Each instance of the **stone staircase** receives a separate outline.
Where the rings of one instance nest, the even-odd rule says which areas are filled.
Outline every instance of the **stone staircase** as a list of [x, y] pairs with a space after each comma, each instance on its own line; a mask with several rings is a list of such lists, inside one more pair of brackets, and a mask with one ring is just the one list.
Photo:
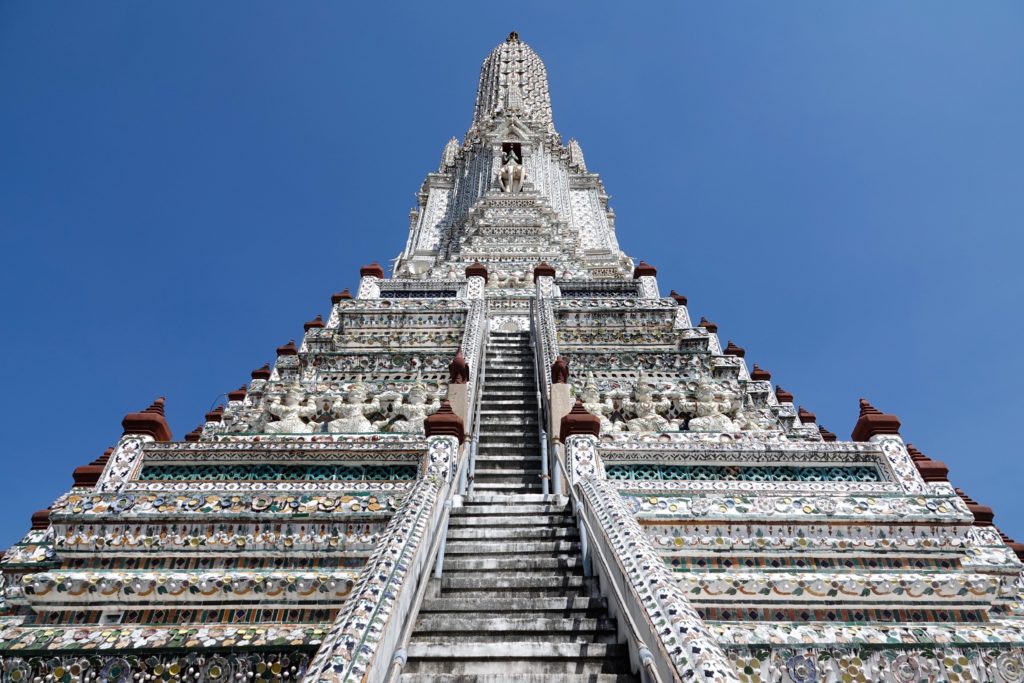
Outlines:
[[480, 438], [473, 492], [451, 513], [442, 578], [423, 601], [407, 650], [409, 657], [402, 676], [403, 681], [462, 683], [495, 681], [625, 683], [639, 680], [631, 672], [626, 646], [616, 643], [616, 622], [608, 617], [606, 599], [597, 596], [595, 579], [584, 577], [578, 533], [570, 508], [543, 500], [535, 381], [529, 333], [493, 333], [489, 340], [480, 416]]

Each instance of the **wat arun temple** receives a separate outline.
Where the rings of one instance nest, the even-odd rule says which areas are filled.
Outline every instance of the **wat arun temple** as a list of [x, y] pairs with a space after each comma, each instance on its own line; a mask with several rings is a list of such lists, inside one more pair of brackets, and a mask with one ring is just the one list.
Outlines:
[[831, 433], [726, 333], [728, 325], [691, 317], [685, 295], [663, 290], [654, 267], [621, 252], [606, 189], [577, 142], [556, 132], [545, 64], [514, 32], [484, 58], [470, 130], [446, 143], [418, 193], [404, 248], [389, 269], [371, 262], [291, 341], [181, 439], [172, 437], [161, 400], [124, 418], [117, 444], [73, 472], [71, 489], [31, 517], [31, 529], [3, 555], [0, 609], [0, 680], [14, 682], [449, 682], [492, 681], [745, 683], [1024, 681], [1023, 547], [999, 532], [992, 511], [951, 484], [957, 474], [903, 440], [899, 418], [851, 398], [851, 435]]

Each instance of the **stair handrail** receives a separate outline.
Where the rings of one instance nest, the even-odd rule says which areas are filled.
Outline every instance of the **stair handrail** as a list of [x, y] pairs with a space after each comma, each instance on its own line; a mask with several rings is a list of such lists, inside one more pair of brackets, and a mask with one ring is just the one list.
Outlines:
[[[569, 487], [570, 502], [579, 522], [584, 571], [587, 576], [593, 576], [591, 557], [596, 556], [609, 585], [616, 604], [616, 618], [625, 620], [632, 642], [628, 644], [631, 658], [635, 655], [638, 660], [642, 683], [663, 683], [663, 678], [657, 668], [653, 652], [630, 611], [628, 603], [619, 584], [618, 577], [625, 577], [625, 571], [616, 555], [614, 568], [607, 556], [603, 535], [599, 538], [597, 530], [601, 525], [594, 525], [590, 508], [578, 484]], [[672, 661], [659, 638], [653, 637], [654, 649], [658, 650], [664, 661]], [[566, 482], [571, 481], [563, 463], [560, 458], [555, 457], [554, 462]], [[679, 679], [673, 675], [673, 681], [678, 683]]]
[[[459, 459], [451, 484], [443, 484], [448, 487], [443, 493], [443, 508], [423, 566], [426, 571], [419, 576], [416, 591], [407, 620], [404, 624], [385, 679], [385, 683], [397, 683], [408, 659], [407, 647], [415, 626], [426, 590], [432, 578], [441, 579], [449, 522], [455, 496], [467, 494], [467, 477], [470, 488], [474, 477], [476, 453], [479, 441], [479, 426], [486, 362], [486, 349], [489, 336], [488, 329], [483, 329], [475, 355], [477, 361], [473, 370], [475, 377], [471, 399], [473, 408], [469, 411], [472, 421], [472, 437], [467, 445], [465, 457]], [[486, 309], [481, 323], [486, 326]]]
[[480, 432], [480, 417], [484, 382], [486, 378], [486, 356], [488, 345], [489, 335], [488, 331], [484, 330], [481, 337], [477, 366], [474, 371], [475, 375], [474, 388], [472, 399], [473, 404], [471, 412], [472, 418], [472, 428], [467, 461], [468, 483], [465, 476], [460, 479], [459, 494], [464, 495], [472, 490], [475, 479], [476, 461], [478, 452]]
[[540, 389], [545, 379], [540, 370], [545, 366], [539, 357], [542, 352], [540, 343], [537, 310], [537, 299], [530, 299], [530, 336], [533, 348], [532, 358], [534, 367], [537, 409], [537, 416], [539, 428], [539, 445], [541, 452], [541, 469], [542, 491], [545, 501], [549, 499], [551, 491], [551, 482], [548, 446], [547, 421], [548, 410], [547, 399], [547, 392]]
[[[451, 483], [442, 484], [448, 488], [442, 490], [443, 506], [436, 528], [423, 565], [425, 571], [420, 574], [415, 595], [411, 604], [408, 618], [404, 624], [385, 679], [385, 683], [396, 683], [408, 659], [407, 647], [415, 626], [426, 590], [432, 578], [441, 579], [450, 517], [456, 495], [462, 495], [456, 482], [464, 482], [466, 473], [470, 466], [471, 451], [464, 457], [460, 459]], [[473, 444], [469, 443], [466, 450], [472, 449]]]
[[[401, 633], [396, 645], [388, 671], [384, 679], [385, 683], [397, 683], [408, 658], [407, 647], [416, 623], [425, 592], [433, 573], [430, 569], [434, 558], [443, 558], [440, 548], [447, 534], [437, 533], [431, 541], [423, 567], [425, 571], [420, 574], [416, 592], [410, 606], [408, 617], [403, 625]], [[446, 530], [452, 506], [452, 493], [456, 487], [452, 485], [446, 484], [445, 499], [438, 526]]]

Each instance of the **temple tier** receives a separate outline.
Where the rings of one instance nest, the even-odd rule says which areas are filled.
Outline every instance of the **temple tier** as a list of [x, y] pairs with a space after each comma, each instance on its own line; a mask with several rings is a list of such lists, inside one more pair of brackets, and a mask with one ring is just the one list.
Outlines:
[[74, 471], [72, 489], [32, 517], [31, 530], [2, 557], [0, 676], [8, 681], [500, 681], [994, 681], [1024, 681], [1020, 546], [993, 526], [993, 512], [950, 485], [947, 467], [903, 442], [900, 421], [862, 400], [851, 440], [841, 440], [781, 388], [709, 319], [692, 320], [685, 295], [661, 296], [655, 267], [622, 254], [603, 182], [587, 167], [578, 141], [563, 142], [555, 128], [545, 65], [513, 32], [483, 62], [471, 127], [461, 142], [452, 137], [418, 194], [406, 244], [388, 276], [377, 262], [361, 268], [357, 292], [333, 294], [329, 314], [306, 322], [301, 342], [289, 341], [182, 440], [172, 439], [162, 400], [125, 418], [118, 444]]

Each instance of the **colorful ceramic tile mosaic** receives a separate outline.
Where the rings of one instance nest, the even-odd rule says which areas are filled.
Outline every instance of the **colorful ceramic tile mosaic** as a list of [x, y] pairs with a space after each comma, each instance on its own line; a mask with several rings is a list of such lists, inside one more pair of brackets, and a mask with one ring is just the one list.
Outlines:
[[[483, 61], [471, 127], [463, 139], [451, 138], [417, 194], [405, 246], [390, 271], [373, 262], [265, 366], [198, 420], [197, 430], [173, 439], [161, 400], [123, 419], [123, 435], [107, 453], [73, 471], [73, 487], [31, 518], [31, 529], [0, 560], [0, 682], [380, 683], [402, 668], [402, 681], [471, 681], [478, 675], [558, 675], [561, 680], [645, 680], [766, 683], [975, 681], [1024, 683], [1024, 548], [998, 532], [991, 511], [951, 485], [947, 467], [903, 443], [898, 420], [863, 401], [850, 441], [828, 431], [705, 318], [695, 321], [682, 294], [662, 295], [655, 268], [622, 252], [604, 181], [587, 166], [579, 140], [565, 140], [555, 129], [546, 66], [514, 32]], [[451, 535], [458, 547], [460, 580], [483, 566], [506, 572], [479, 599], [497, 606], [467, 610], [445, 629], [415, 602], [420, 588], [431, 588], [432, 551]], [[557, 607], [500, 603], [534, 600], [552, 564], [586, 605], [585, 617], [559, 592]], [[495, 506], [492, 517], [447, 533], [451, 509], [478, 503]], [[482, 477], [502, 478], [502, 466], [528, 480], [525, 495], [479, 488]], [[435, 628], [429, 657], [405, 641], [405, 624]], [[492, 550], [495, 529], [517, 538], [508, 551]], [[482, 442], [507, 455], [476, 460]], [[523, 625], [533, 611], [549, 613]]]

